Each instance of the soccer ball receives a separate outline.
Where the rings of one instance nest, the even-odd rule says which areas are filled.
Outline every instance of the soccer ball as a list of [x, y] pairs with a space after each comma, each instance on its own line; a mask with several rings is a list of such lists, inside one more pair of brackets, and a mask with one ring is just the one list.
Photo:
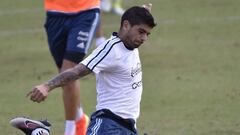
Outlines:
[[36, 129], [32, 131], [31, 135], [50, 135], [48, 131], [46, 129], [40, 128], [36, 128]]

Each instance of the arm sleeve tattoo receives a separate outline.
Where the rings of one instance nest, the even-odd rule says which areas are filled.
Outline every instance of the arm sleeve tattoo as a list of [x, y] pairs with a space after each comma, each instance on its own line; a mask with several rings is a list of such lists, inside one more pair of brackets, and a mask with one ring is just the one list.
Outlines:
[[59, 74], [52, 79], [47, 82], [46, 84], [49, 88], [49, 91], [55, 88], [66, 85], [68, 83], [76, 80], [92, 72], [91, 71], [90, 69], [89, 69], [84, 65], [80, 63], [81, 64], [79, 64], [73, 68], [67, 70]]

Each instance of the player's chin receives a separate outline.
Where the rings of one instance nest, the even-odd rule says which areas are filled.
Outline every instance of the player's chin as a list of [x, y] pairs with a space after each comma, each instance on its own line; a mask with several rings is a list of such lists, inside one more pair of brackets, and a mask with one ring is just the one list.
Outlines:
[[137, 42], [134, 44], [134, 48], [137, 48], [141, 46], [142, 44], [142, 42]]

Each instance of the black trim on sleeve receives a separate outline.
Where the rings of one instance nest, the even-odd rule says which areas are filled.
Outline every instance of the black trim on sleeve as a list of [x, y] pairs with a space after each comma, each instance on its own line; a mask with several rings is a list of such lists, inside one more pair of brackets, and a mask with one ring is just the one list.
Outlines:
[[97, 55], [90, 60], [86, 66], [90, 68], [92, 71], [98, 63], [99, 63], [107, 56], [114, 45], [121, 42], [121, 40], [118, 40], [111, 44], [111, 45], [110, 49], [109, 47], [106, 54], [104, 54], [104, 56], [97, 62], [96, 63], [94, 66], [91, 67], [93, 68], [89, 67], [89, 66], [93, 60], [97, 58], [105, 49], [106, 51], [106, 49], [110, 42], [111, 41], [119, 37], [117, 37], [113, 38], [113, 39], [108, 41], [105, 45], [102, 50], [99, 51]]

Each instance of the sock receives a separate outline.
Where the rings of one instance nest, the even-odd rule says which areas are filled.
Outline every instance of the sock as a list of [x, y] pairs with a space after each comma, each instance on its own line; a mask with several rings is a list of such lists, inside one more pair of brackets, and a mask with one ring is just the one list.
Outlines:
[[78, 108], [76, 116], [76, 120], [80, 120], [84, 114], [83, 111], [82, 107]]
[[65, 125], [65, 135], [75, 135], [76, 126], [75, 125], [75, 121], [73, 120], [66, 120]]
[[98, 46], [105, 41], [106, 41], [105, 37], [99, 37], [97, 38], [96, 39], [96, 46]]

